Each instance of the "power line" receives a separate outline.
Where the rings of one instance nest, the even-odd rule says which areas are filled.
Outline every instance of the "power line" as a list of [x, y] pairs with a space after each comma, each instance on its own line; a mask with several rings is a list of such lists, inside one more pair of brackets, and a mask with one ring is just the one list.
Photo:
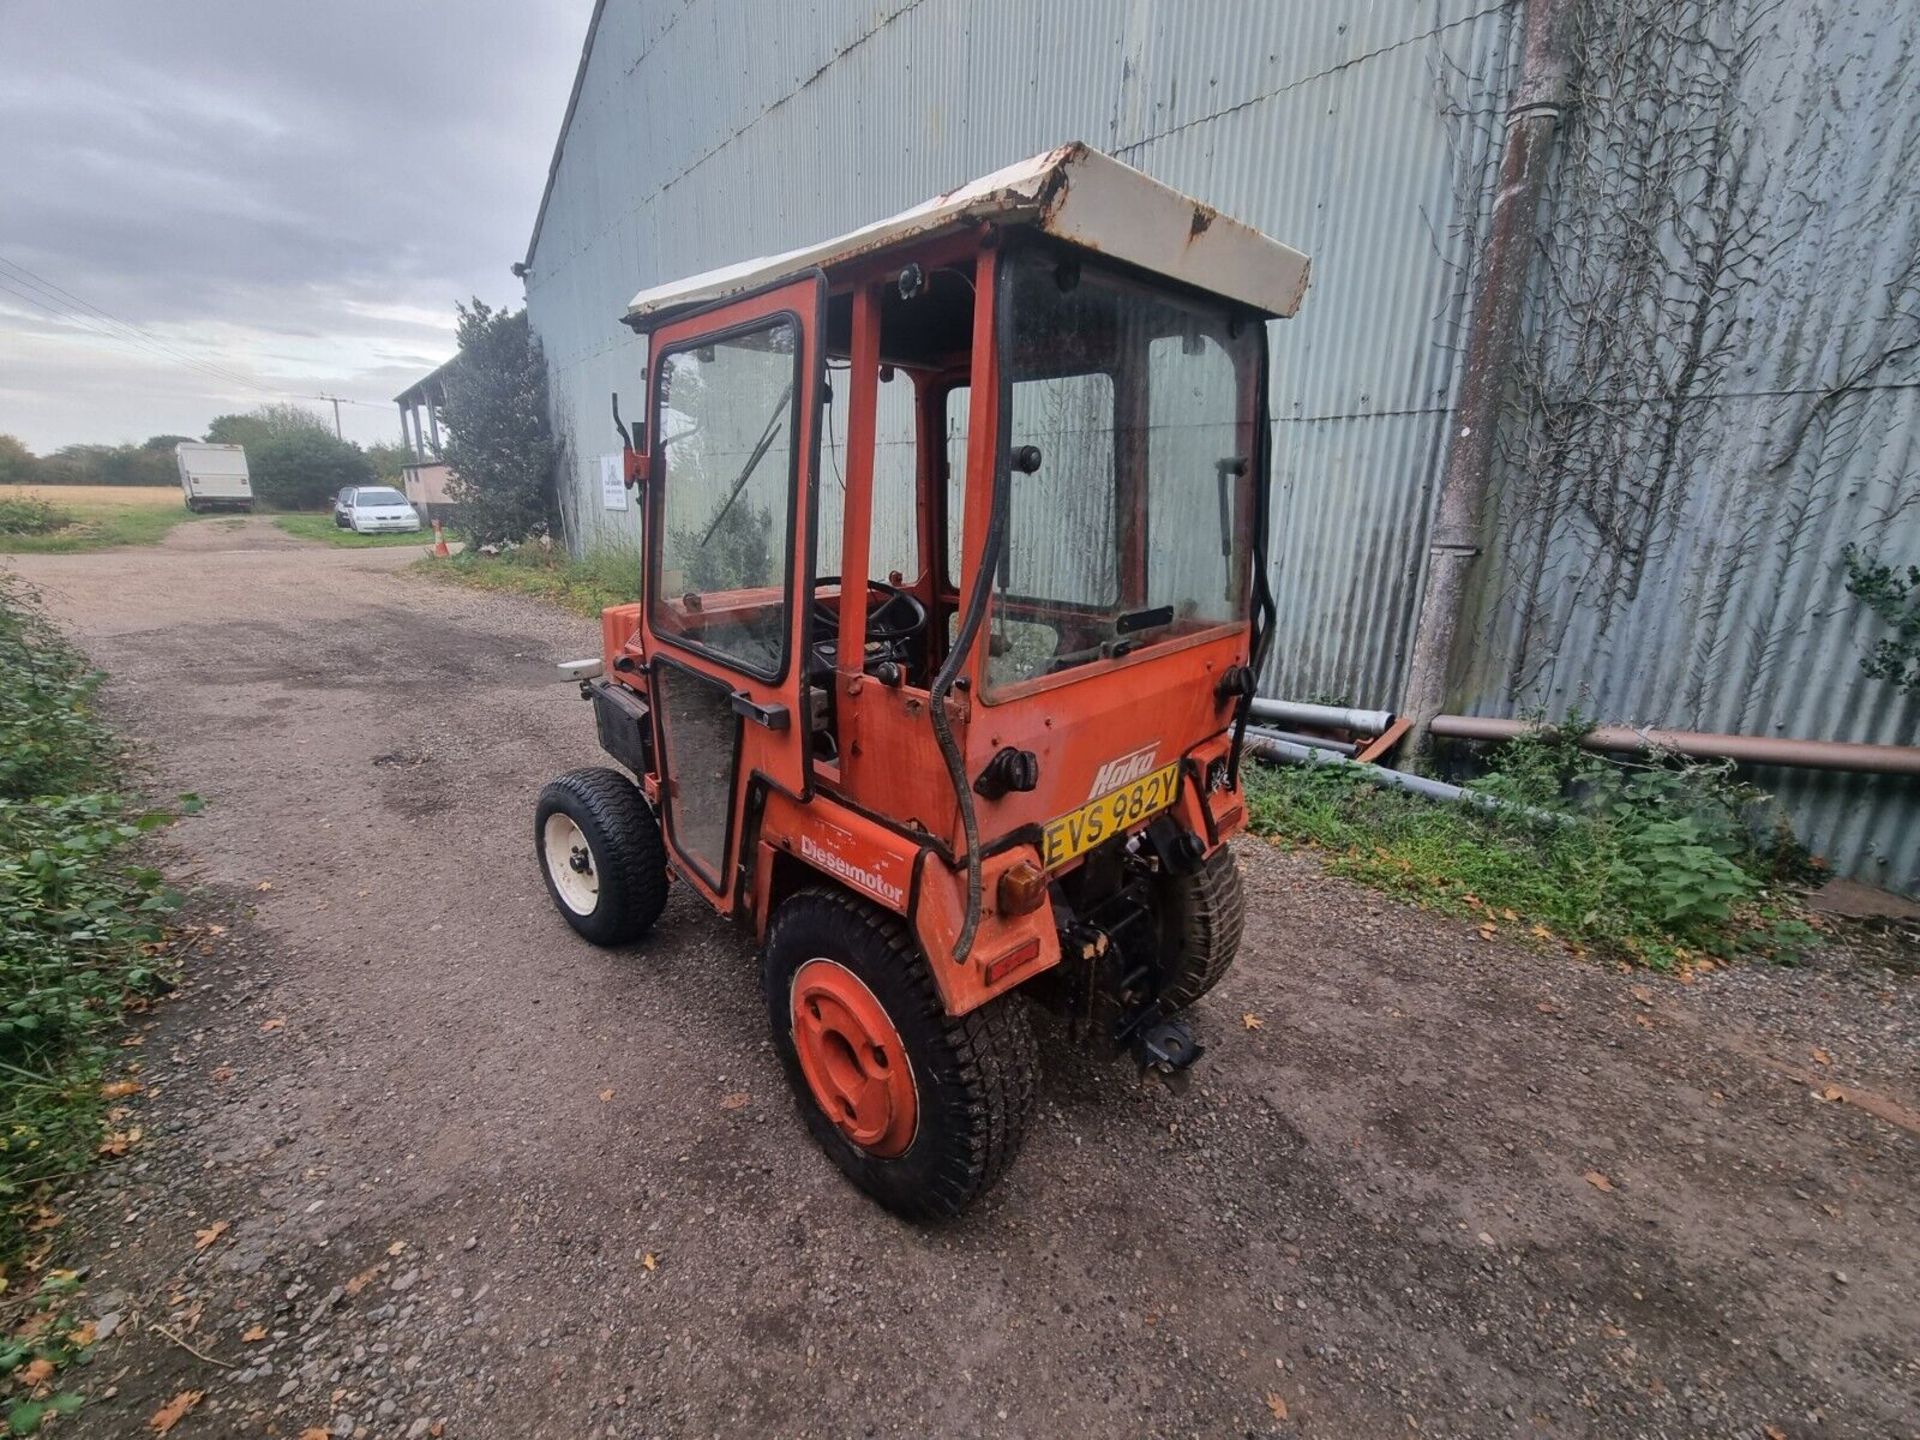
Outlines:
[[[127, 341], [191, 367], [211, 377], [267, 394], [286, 393], [217, 363], [184, 352], [137, 326], [48, 280], [17, 262], [0, 256], [0, 265], [13, 274], [0, 274], [2, 278], [29, 285], [60, 308], [55, 309], [15, 290], [10, 290], [19, 298], [27, 299], [60, 318], [106, 338]], [[101, 326], [103, 319], [111, 329]]]
[[[276, 398], [315, 400], [333, 404], [337, 436], [341, 431], [338, 406], [345, 404], [384, 409], [384, 404], [323, 393], [307, 394], [268, 385], [221, 364], [184, 352], [138, 325], [124, 319], [41, 276], [19, 262], [0, 255], [0, 290], [80, 329], [101, 338], [136, 347], [151, 356], [184, 365], [209, 378]], [[15, 288], [23, 284], [30, 287], [37, 295]]]
[[[5, 292], [90, 335], [131, 346], [149, 357], [186, 365], [207, 377], [228, 384], [236, 383], [236, 378], [209, 367], [190, 358], [166, 353], [154, 348], [142, 345], [128, 337], [89, 320], [84, 314], [54, 304], [6, 283], [8, 277], [0, 274], [0, 290]], [[247, 388], [269, 393], [254, 383], [240, 381]]]

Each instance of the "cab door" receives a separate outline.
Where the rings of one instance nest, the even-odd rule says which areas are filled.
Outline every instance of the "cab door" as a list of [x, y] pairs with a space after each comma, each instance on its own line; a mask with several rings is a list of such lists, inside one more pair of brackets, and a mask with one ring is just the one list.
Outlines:
[[662, 326], [653, 333], [646, 581], [643, 614], [661, 774], [661, 817], [677, 870], [725, 909], [736, 901], [747, 795], [760, 782], [801, 797], [807, 790], [809, 592], [825, 295], [824, 277], [817, 274]]

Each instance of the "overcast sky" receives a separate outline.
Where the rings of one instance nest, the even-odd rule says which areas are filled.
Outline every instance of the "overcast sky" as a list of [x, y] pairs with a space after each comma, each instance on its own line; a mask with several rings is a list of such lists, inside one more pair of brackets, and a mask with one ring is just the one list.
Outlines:
[[[0, 427], [43, 454], [65, 443], [139, 440], [160, 432], [199, 434], [215, 414], [323, 392], [372, 403], [341, 406], [346, 436], [364, 443], [399, 438], [392, 395], [452, 354], [453, 304], [471, 296], [518, 307], [523, 293], [507, 267], [524, 254], [593, 0], [101, 0], [0, 0]], [[115, 326], [87, 305], [149, 333], [151, 340], [108, 339]]]

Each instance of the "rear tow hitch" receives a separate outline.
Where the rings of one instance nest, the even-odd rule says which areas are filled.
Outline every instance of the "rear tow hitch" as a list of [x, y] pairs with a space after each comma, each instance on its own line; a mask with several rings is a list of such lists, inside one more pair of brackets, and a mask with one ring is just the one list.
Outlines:
[[1131, 1048], [1143, 1074], [1155, 1075], [1176, 1094], [1183, 1094], [1190, 1080], [1190, 1068], [1206, 1051], [1194, 1037], [1190, 1028], [1180, 1019], [1165, 1019], [1135, 1031], [1132, 1037]]

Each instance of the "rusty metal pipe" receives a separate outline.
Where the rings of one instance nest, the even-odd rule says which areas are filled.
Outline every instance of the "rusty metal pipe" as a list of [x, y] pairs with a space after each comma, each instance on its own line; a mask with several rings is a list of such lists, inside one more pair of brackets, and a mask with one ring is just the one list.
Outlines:
[[1469, 574], [1481, 550], [1481, 528], [1497, 454], [1498, 423], [1520, 334], [1526, 277], [1533, 257], [1541, 196], [1551, 167], [1553, 144], [1568, 90], [1567, 33], [1574, 0], [1527, 0], [1520, 72], [1507, 112], [1505, 141], [1490, 218], [1478, 258], [1478, 281], [1472, 298], [1437, 507], [1429, 536], [1424, 581], [1400, 713], [1413, 719], [1408, 748], [1415, 769], [1424, 765], [1431, 719], [1443, 708], [1456, 654], [1463, 644], [1458, 630], [1469, 598]]
[[[1866, 773], [1920, 775], [1920, 747], [1750, 736], [1696, 731], [1606, 726], [1594, 728], [1581, 737], [1580, 745], [1594, 751], [1640, 753], [1659, 750], [1705, 759], [1729, 759], [1748, 764]], [[1466, 740], [1497, 741], [1512, 739], [1542, 728], [1529, 722], [1503, 718], [1440, 714], [1431, 721], [1430, 731], [1435, 737]]]

